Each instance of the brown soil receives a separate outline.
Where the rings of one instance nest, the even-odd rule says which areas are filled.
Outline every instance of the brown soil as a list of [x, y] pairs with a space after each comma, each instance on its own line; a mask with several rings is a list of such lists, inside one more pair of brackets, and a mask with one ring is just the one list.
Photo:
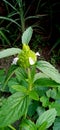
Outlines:
[[11, 57], [0, 59], [0, 69], [2, 69], [3, 68], [7, 71], [11, 64], [13, 60], [14, 56], [11, 56]]

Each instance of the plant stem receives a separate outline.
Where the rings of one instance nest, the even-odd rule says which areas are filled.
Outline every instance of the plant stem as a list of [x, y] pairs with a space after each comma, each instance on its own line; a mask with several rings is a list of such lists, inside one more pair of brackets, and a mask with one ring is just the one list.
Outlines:
[[28, 68], [28, 78], [29, 88], [30, 92], [32, 88], [32, 84], [31, 75], [30, 68]]
[[17, 70], [15, 69], [8, 77], [5, 82], [1, 91], [5, 91], [6, 87], [7, 84], [9, 80], [15, 72]]
[[12, 129], [12, 130], [16, 130], [13, 126], [9, 125], [8, 127]]
[[24, 13], [23, 9], [22, 0], [20, 2], [20, 16], [21, 22], [22, 34], [25, 30], [25, 24]]

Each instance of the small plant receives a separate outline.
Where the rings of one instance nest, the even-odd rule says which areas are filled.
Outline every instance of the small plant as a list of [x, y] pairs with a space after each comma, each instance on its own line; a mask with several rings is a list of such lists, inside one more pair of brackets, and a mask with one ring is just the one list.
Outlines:
[[[10, 92], [10, 97], [9, 95], [6, 99], [5, 97], [3, 100], [1, 96], [1, 104], [2, 102], [0, 109], [0, 126], [1, 130], [6, 130], [4, 129], [11, 130], [9, 129], [14, 130], [46, 130], [50, 128], [50, 127], [53, 128], [55, 128], [55, 123], [54, 126], [52, 125], [54, 122], [56, 117], [60, 116], [60, 106], [58, 98], [59, 100], [60, 98], [59, 94], [60, 92], [60, 73], [49, 63], [45, 61], [41, 60], [37, 61], [37, 56], [41, 56], [40, 55], [38, 52], [36, 53], [30, 49], [29, 45], [28, 44], [32, 36], [33, 31], [31, 27], [30, 27], [23, 33], [22, 38], [22, 49], [16, 48], [11, 48], [4, 50], [0, 52], [0, 58], [6, 57], [8, 56], [17, 54], [17, 57], [15, 57], [11, 65], [5, 78], [4, 83], [0, 82], [1, 85], [0, 90], [2, 93], [7, 92], [7, 93]], [[14, 123], [18, 120], [20, 120], [20, 122], [18, 126], [18, 128], [14, 128]]]

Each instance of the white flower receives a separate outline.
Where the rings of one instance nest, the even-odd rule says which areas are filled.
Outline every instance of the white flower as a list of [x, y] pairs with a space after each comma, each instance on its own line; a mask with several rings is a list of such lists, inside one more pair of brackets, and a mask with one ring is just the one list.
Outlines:
[[29, 57], [29, 61], [30, 65], [36, 64], [35, 63], [31, 57]]
[[19, 58], [17, 56], [15, 59], [14, 57], [12, 64], [15, 64], [16, 65]]
[[36, 56], [40, 56], [39, 52], [36, 52]]

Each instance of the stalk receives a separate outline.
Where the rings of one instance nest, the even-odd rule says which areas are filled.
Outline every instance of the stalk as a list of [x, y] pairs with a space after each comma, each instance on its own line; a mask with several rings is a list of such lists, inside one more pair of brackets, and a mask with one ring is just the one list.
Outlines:
[[9, 125], [8, 127], [12, 129], [12, 130], [16, 130], [13, 126]]
[[20, 14], [21, 24], [22, 34], [25, 30], [25, 21], [24, 16], [23, 5], [22, 0], [20, 0], [19, 9], [20, 7]]
[[28, 78], [29, 88], [30, 92], [32, 89], [32, 82], [31, 75], [30, 68], [28, 68]]

